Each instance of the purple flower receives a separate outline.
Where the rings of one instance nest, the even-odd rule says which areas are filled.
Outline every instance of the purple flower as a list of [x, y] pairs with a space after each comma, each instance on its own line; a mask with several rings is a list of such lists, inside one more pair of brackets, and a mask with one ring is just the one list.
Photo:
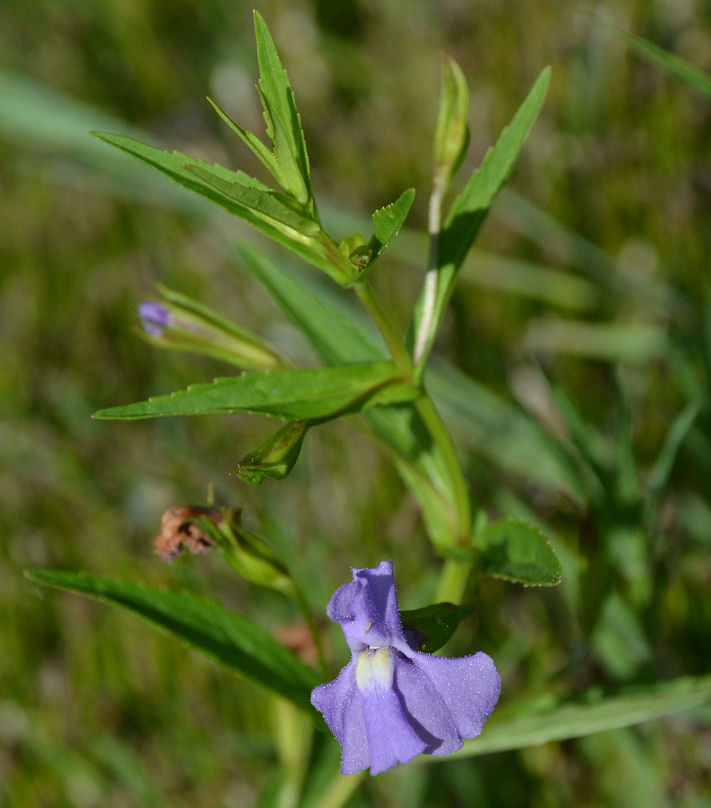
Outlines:
[[462, 739], [479, 736], [486, 719], [495, 707], [500, 691], [500, 677], [490, 657], [482, 652], [459, 658], [444, 658], [413, 650], [407, 642], [401, 623], [391, 561], [384, 561], [374, 569], [353, 569], [353, 581], [338, 588], [328, 604], [327, 615], [340, 624], [353, 656], [334, 681], [316, 687], [311, 694], [312, 704], [320, 711], [342, 747], [342, 774], [351, 774], [369, 767], [372, 776], [423, 753], [440, 756], [449, 754], [462, 747]]
[[145, 301], [139, 304], [138, 309], [139, 316], [143, 327], [147, 334], [154, 336], [160, 336], [169, 322], [170, 316], [169, 310], [163, 304], [153, 301]]

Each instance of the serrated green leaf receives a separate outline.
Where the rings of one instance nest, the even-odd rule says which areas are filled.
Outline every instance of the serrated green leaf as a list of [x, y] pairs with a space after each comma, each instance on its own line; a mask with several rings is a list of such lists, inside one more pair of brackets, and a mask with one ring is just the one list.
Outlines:
[[[453, 757], [466, 757], [528, 747], [632, 726], [700, 706], [711, 699], [711, 676], [686, 677], [613, 693], [606, 694], [597, 689], [591, 690], [557, 703], [552, 700], [521, 715], [507, 715], [501, 711], [493, 713], [479, 739], [465, 740], [463, 746]], [[424, 763], [435, 759], [423, 755], [419, 760]]]
[[313, 204], [310, 182], [309, 161], [300, 120], [295, 104], [293, 92], [286, 73], [280, 60], [270, 33], [262, 16], [255, 10], [254, 20], [260, 78], [258, 87], [264, 108], [268, 134], [274, 145], [274, 154], [280, 170], [283, 187], [303, 204]]
[[[488, 151], [481, 165], [474, 173], [465, 187], [452, 204], [439, 237], [437, 263], [437, 283], [431, 316], [428, 315], [426, 333], [423, 337], [419, 352], [421, 365], [425, 362], [454, 287], [458, 270], [475, 239], [492, 203], [509, 176], [530, 130], [540, 111], [545, 97], [550, 79], [550, 69], [546, 68], [540, 75], [509, 125], [503, 130], [495, 146]], [[426, 287], [418, 301], [410, 339], [414, 342], [414, 335], [419, 333], [423, 316], [430, 304], [427, 300]]]
[[298, 211], [289, 198], [272, 191], [265, 191], [234, 182], [227, 181], [215, 173], [200, 166], [186, 165], [187, 169], [205, 184], [213, 188], [238, 204], [250, 209], [263, 218], [270, 224], [283, 232], [291, 238], [306, 237], [308, 243], [313, 243], [313, 237], [321, 234], [321, 228], [318, 222]]
[[[271, 190], [258, 180], [241, 171], [234, 171], [218, 164], [212, 164], [185, 154], [177, 150], [169, 151], [158, 148], [127, 136], [95, 131], [90, 134], [110, 145], [114, 146], [159, 170], [184, 186], [205, 196], [203, 185], [188, 171], [187, 166], [199, 167], [212, 172], [230, 182], [238, 182], [244, 185], [263, 190]], [[213, 194], [212, 202], [224, 203]]]
[[474, 536], [473, 544], [481, 555], [484, 572], [490, 576], [521, 583], [527, 586], [553, 586], [561, 581], [561, 569], [557, 558], [550, 544], [541, 532], [527, 523], [512, 519], [505, 519], [486, 526]]
[[402, 625], [405, 631], [414, 630], [418, 650], [425, 652], [432, 653], [439, 649], [450, 639], [461, 621], [473, 612], [473, 605], [456, 605], [445, 601], [415, 610], [407, 610], [400, 613]]
[[242, 615], [227, 610], [216, 602], [184, 591], [158, 590], [145, 585], [76, 572], [54, 571], [28, 571], [30, 580], [46, 585], [93, 597], [132, 612], [150, 623], [175, 635], [195, 649], [234, 671], [244, 675], [266, 688], [288, 699], [301, 708], [310, 711], [310, 691], [319, 681], [316, 673], [301, 662], [282, 646], [267, 632]]
[[[436, 544], [448, 545], [454, 533], [454, 506], [447, 492], [447, 467], [439, 449], [433, 442], [420, 416], [412, 405], [402, 404], [395, 407], [379, 407], [363, 413], [373, 432], [393, 451], [399, 472], [420, 503], [428, 532]], [[326, 303], [319, 297], [306, 289], [279, 265], [250, 245], [240, 242], [237, 246], [239, 256], [249, 269], [265, 286], [288, 317], [302, 330], [321, 357], [330, 364], [383, 357], [384, 349], [377, 344], [363, 327], [345, 313]]]
[[300, 453], [305, 435], [310, 425], [308, 421], [302, 420], [288, 423], [280, 429], [263, 444], [240, 460], [236, 468], [232, 473], [244, 482], [252, 484], [260, 484], [267, 478], [280, 480], [285, 478], [292, 469], [296, 462]]
[[458, 64], [448, 56], [443, 62], [442, 89], [434, 139], [434, 167], [435, 185], [446, 187], [459, 165], [468, 144], [467, 114], [468, 104], [468, 89], [466, 80]]
[[103, 419], [137, 419], [166, 416], [250, 412], [256, 412], [292, 420], [324, 418], [355, 411], [377, 404], [411, 400], [419, 395], [419, 389], [401, 380], [392, 362], [379, 362], [303, 370], [274, 370], [262, 372], [246, 372], [240, 376], [219, 378], [211, 383], [192, 385], [185, 390], [151, 398], [147, 401], [100, 410], [93, 417]]
[[[238, 202], [215, 187], [218, 180], [228, 187], [233, 183], [267, 193], [274, 191], [257, 180], [241, 172], [234, 172], [219, 165], [213, 165], [176, 151], [166, 151], [124, 136], [95, 132], [95, 136], [146, 163], [185, 187], [219, 205], [232, 214], [244, 220], [278, 243], [290, 249], [332, 277], [339, 283], [344, 283], [352, 273], [352, 268], [341, 261], [337, 246], [324, 236], [306, 237], [297, 232], [289, 233], [282, 224], [276, 226], [263, 214], [242, 202]], [[213, 178], [209, 185], [197, 175], [204, 171]]]

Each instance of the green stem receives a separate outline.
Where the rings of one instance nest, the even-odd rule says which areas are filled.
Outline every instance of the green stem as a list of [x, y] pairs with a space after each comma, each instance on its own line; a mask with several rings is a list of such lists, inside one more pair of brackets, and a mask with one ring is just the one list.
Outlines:
[[389, 316], [380, 303], [369, 281], [365, 280], [354, 285], [356, 293], [378, 328], [399, 370], [409, 378], [412, 374], [413, 368], [412, 359], [403, 341], [397, 332]]
[[[454, 544], [463, 547], [469, 546], [471, 529], [471, 513], [468, 487], [452, 440], [431, 398], [423, 388], [423, 394], [415, 403], [416, 409], [425, 423], [432, 438], [439, 448], [446, 465], [455, 507], [456, 529]], [[405, 345], [367, 280], [354, 287], [361, 301], [378, 327], [396, 364], [403, 373], [409, 376], [413, 373], [413, 361]], [[472, 568], [470, 564], [452, 559], [447, 559], [442, 570], [437, 598], [459, 604], [462, 600]]]
[[365, 772], [361, 772], [346, 776], [342, 775], [339, 771], [334, 777], [327, 789], [315, 806], [315, 808], [341, 808], [348, 800], [362, 782], [365, 776]]
[[[415, 407], [426, 425], [434, 442], [438, 445], [447, 468], [456, 511], [456, 533], [455, 544], [466, 547], [470, 541], [471, 518], [468, 487], [453, 443], [440, 416], [427, 392], [423, 389], [423, 394], [415, 403]], [[379, 329], [398, 368], [409, 377], [413, 371], [413, 361], [404, 343], [386, 312], [378, 300], [370, 283], [366, 280], [355, 286], [357, 294]]]
[[447, 468], [456, 511], [457, 529], [455, 544], [462, 546], [468, 546], [470, 540], [471, 516], [468, 487], [451, 438], [429, 395], [426, 393], [415, 402], [415, 406], [426, 425], [433, 439], [439, 448]]
[[467, 585], [472, 568], [468, 563], [449, 558], [445, 562], [440, 574], [439, 584], [434, 602], [448, 602], [460, 604], [464, 598]]
[[290, 702], [281, 697], [273, 697], [270, 701], [272, 726], [277, 750], [283, 773], [283, 780], [275, 804], [275, 808], [298, 808], [304, 779], [306, 773], [313, 740], [313, 724], [309, 717]]
[[428, 354], [433, 342], [436, 329], [435, 315], [439, 276], [439, 236], [441, 228], [442, 206], [443, 198], [447, 183], [447, 177], [437, 173], [429, 200], [428, 219], [428, 228], [430, 240], [430, 246], [427, 269], [424, 286], [422, 310], [418, 329], [415, 337], [414, 360], [418, 377], [424, 372]]

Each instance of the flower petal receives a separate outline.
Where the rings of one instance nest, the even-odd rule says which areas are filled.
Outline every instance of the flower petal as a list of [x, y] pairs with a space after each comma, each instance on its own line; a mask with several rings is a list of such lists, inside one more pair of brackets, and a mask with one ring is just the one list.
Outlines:
[[450, 754], [462, 746], [461, 738], [449, 709], [426, 673], [419, 668], [417, 664], [401, 654], [395, 652], [394, 688], [399, 697], [403, 712], [409, 723], [426, 744], [424, 752], [440, 756]]
[[376, 568], [353, 569], [353, 581], [338, 588], [330, 600], [327, 610], [328, 616], [334, 621], [340, 623], [350, 649], [357, 652], [369, 647], [406, 644], [399, 615], [397, 596], [393, 578], [392, 561], [384, 561]]
[[361, 694], [355, 684], [355, 663], [352, 659], [342, 670], [337, 678], [331, 682], [315, 687], [311, 695], [311, 702], [323, 715], [327, 724], [342, 747], [342, 774], [351, 774], [367, 768], [370, 763], [363, 714]]
[[370, 774], [375, 775], [392, 767], [399, 763], [405, 763], [426, 750], [427, 744], [419, 735], [411, 725], [404, 713], [398, 696], [392, 688], [383, 689], [374, 688], [362, 691], [363, 715], [370, 759]]
[[[426, 674], [449, 711], [459, 734], [463, 738], [473, 738], [479, 735], [486, 720], [495, 707], [499, 696], [501, 683], [499, 674], [491, 658], [483, 652], [460, 658], [446, 658], [419, 652], [411, 652], [408, 656], [422, 672]], [[402, 666], [398, 665], [398, 674]]]
[[144, 301], [138, 305], [138, 312], [141, 319], [144, 330], [150, 335], [161, 335], [164, 328], [168, 325], [170, 318], [170, 313], [168, 309], [160, 303], [153, 301]]

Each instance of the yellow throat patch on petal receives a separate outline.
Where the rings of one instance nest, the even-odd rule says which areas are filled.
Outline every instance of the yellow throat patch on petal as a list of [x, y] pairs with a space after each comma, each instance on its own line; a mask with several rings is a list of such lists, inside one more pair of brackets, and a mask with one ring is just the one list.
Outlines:
[[384, 690], [391, 688], [393, 683], [394, 663], [391, 650], [386, 647], [374, 649], [367, 649], [360, 652], [356, 665], [356, 684], [360, 691]]

